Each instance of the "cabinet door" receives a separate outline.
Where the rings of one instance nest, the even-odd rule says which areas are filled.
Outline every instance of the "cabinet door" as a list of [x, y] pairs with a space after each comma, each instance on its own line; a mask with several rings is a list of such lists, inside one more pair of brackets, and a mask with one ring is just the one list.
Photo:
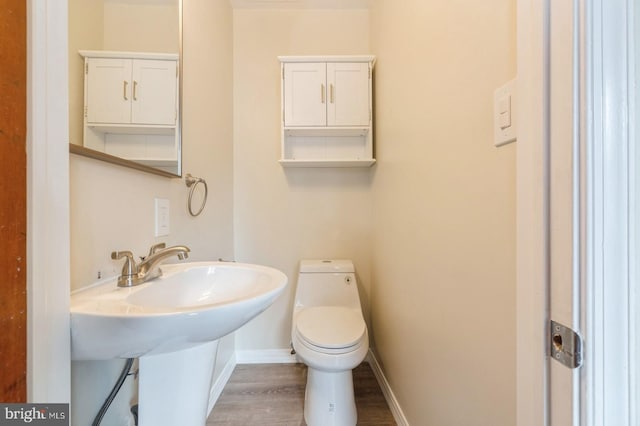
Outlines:
[[137, 60], [133, 60], [131, 96], [132, 100], [131, 109], [131, 123], [136, 124], [175, 125], [177, 116], [177, 62], [172, 60]]
[[327, 126], [368, 126], [370, 122], [370, 98], [369, 63], [327, 63], [328, 100], [327, 109]]
[[284, 63], [284, 126], [326, 126], [326, 63]]
[[131, 93], [131, 86], [130, 82], [132, 61], [130, 59], [88, 58], [86, 72], [87, 83], [85, 87], [86, 93], [87, 123], [130, 123]]

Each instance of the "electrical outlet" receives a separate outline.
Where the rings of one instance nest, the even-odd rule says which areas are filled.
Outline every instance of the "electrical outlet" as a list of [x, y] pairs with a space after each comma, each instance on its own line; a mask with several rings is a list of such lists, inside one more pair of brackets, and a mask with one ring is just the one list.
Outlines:
[[170, 232], [170, 202], [168, 199], [156, 198], [155, 201], [155, 237], [168, 236]]

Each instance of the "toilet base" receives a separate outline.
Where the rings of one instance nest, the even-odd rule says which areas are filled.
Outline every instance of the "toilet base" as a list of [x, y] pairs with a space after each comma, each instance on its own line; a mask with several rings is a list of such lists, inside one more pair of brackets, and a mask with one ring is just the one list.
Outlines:
[[308, 426], [354, 426], [357, 422], [357, 414], [354, 393], [352, 374], [352, 370], [337, 372], [327, 372], [314, 369], [309, 367], [307, 373], [307, 379], [304, 408], [304, 417]]

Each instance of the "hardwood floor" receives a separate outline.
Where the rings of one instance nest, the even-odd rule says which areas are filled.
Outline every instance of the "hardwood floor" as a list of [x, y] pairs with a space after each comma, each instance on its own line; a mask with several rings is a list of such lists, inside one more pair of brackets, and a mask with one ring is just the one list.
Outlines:
[[[303, 408], [306, 377], [306, 366], [302, 364], [255, 364], [253, 365], [237, 365], [230, 379], [207, 421], [206, 426], [245, 426], [258, 425], [305, 426], [303, 415]], [[359, 426], [391, 426], [396, 424], [373, 373], [367, 362], [354, 369], [353, 376]]]

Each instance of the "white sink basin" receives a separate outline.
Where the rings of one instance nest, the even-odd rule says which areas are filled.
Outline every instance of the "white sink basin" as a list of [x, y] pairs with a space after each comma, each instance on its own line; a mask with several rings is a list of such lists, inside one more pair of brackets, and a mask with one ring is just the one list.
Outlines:
[[116, 358], [139, 358], [138, 401], [140, 426], [203, 426], [214, 402], [209, 393], [214, 370], [218, 339], [242, 326], [272, 304], [287, 284], [287, 276], [275, 269], [256, 265], [221, 262], [195, 262], [161, 266], [163, 276], [140, 285], [126, 288], [118, 287], [116, 278], [104, 280], [84, 289], [71, 293], [71, 351], [73, 360], [104, 360]]
[[163, 276], [138, 286], [127, 288], [118, 287], [115, 278], [104, 280], [90, 287], [72, 293], [71, 304], [72, 360], [101, 360], [117, 358], [134, 358], [183, 350], [204, 343], [214, 341], [235, 330], [253, 318], [268, 307], [284, 289], [288, 278], [281, 272], [272, 268], [256, 265], [221, 262], [196, 262], [161, 266]]

